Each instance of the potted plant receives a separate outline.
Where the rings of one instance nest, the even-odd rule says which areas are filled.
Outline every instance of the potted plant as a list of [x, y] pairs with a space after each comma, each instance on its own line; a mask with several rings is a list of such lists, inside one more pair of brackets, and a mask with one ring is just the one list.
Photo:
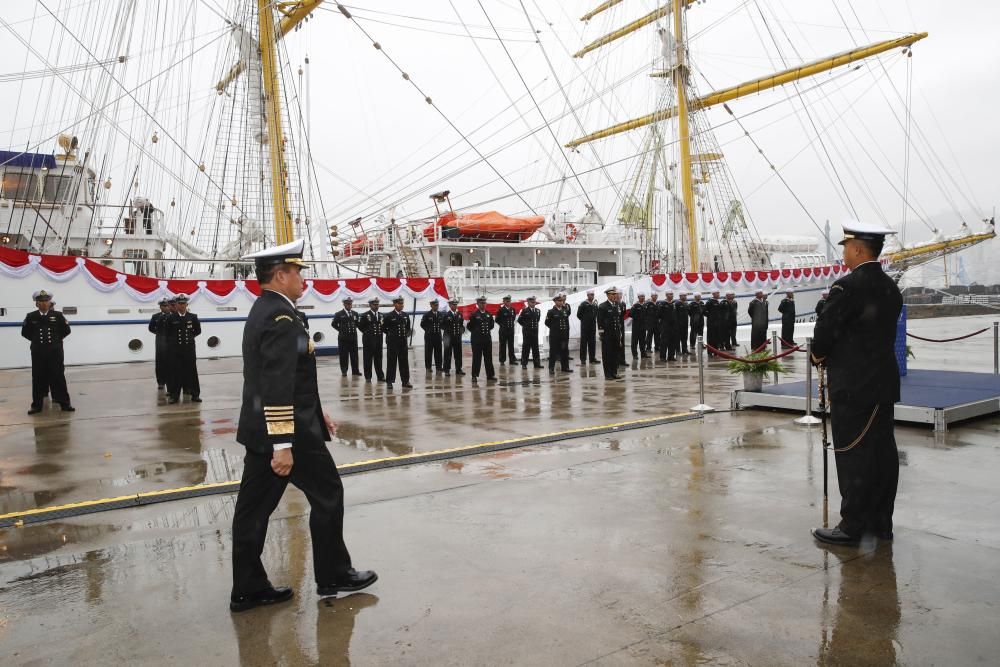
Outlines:
[[744, 381], [744, 391], [761, 391], [763, 384], [763, 379], [766, 374], [777, 372], [783, 374], [788, 373], [789, 369], [778, 360], [774, 359], [764, 362], [750, 363], [756, 360], [766, 359], [772, 354], [768, 351], [761, 351], [746, 355], [746, 361], [732, 360], [728, 361], [728, 371], [732, 374], [742, 374]]

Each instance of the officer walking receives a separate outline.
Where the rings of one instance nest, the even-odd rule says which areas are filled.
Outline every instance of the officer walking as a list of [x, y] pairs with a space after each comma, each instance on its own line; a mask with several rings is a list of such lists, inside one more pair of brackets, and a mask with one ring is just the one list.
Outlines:
[[167, 298], [162, 298], [159, 302], [160, 311], [152, 315], [148, 327], [149, 332], [155, 334], [155, 373], [158, 389], [162, 390], [168, 384], [167, 380], [169, 371], [169, 365], [167, 359], [167, 344], [166, 325], [170, 312], [170, 306]]
[[768, 303], [762, 290], [757, 290], [754, 298], [748, 306], [748, 311], [751, 321], [751, 349], [755, 350], [765, 343], [767, 328], [769, 320], [768, 313]]
[[35, 414], [42, 410], [44, 398], [50, 394], [53, 402], [58, 403], [63, 411], [70, 412], [76, 411], [70, 402], [64, 371], [64, 360], [63, 339], [71, 333], [70, 327], [63, 314], [51, 307], [52, 294], [43, 289], [32, 294], [37, 309], [27, 314], [22, 326], [21, 336], [30, 341], [30, 347], [32, 374], [32, 400], [28, 415]]
[[572, 372], [569, 363], [570, 312], [570, 307], [565, 304], [565, 295], [559, 294], [554, 297], [554, 305], [546, 314], [544, 324], [549, 330], [549, 375], [555, 374], [556, 360], [560, 362], [561, 370], [568, 373]]
[[429, 373], [432, 369], [432, 365], [437, 374], [442, 372], [442, 338], [441, 313], [438, 312], [439, 300], [435, 298], [429, 302], [430, 310], [424, 313], [421, 318], [420, 325], [424, 332], [425, 370]]
[[677, 326], [676, 305], [673, 299], [673, 291], [666, 291], [664, 300], [658, 303], [658, 322], [661, 340], [660, 361], [675, 361], [677, 352]]
[[342, 482], [325, 442], [330, 440], [331, 420], [322, 409], [318, 390], [314, 347], [303, 322], [296, 313], [295, 302], [303, 293], [302, 269], [303, 239], [249, 256], [255, 263], [261, 294], [250, 309], [243, 336], [244, 381], [237, 439], [247, 450], [233, 521], [233, 585], [229, 607], [234, 613], [289, 600], [294, 594], [290, 588], [275, 588], [269, 580], [261, 560], [270, 515], [277, 506], [289, 481], [304, 493], [310, 505], [309, 521], [317, 592], [321, 596], [360, 590], [378, 580], [373, 571], [355, 571], [343, 537], [344, 502]]
[[675, 311], [676, 342], [675, 345], [677, 354], [681, 354], [684, 356], [689, 356], [688, 343], [689, 303], [687, 300], [687, 293], [683, 292], [679, 294], [679, 300], [676, 304]]
[[646, 343], [647, 314], [645, 294], [640, 292], [637, 296], [637, 300], [632, 306], [630, 310], [630, 315], [632, 323], [631, 348], [632, 357], [636, 358], [640, 356], [643, 358], [648, 358]]
[[705, 304], [702, 302], [700, 293], [695, 293], [693, 302], [689, 303], [688, 310], [690, 326], [689, 343], [692, 354], [697, 354], [697, 340], [698, 336], [703, 336], [704, 332], [705, 310], [704, 312]]
[[459, 302], [458, 298], [451, 298], [448, 303], [450, 308], [443, 316], [442, 322], [444, 341], [444, 353], [443, 368], [445, 376], [450, 376], [450, 370], [453, 361], [456, 376], [466, 375], [462, 369], [462, 340], [465, 329], [465, 323], [461, 312], [458, 308]]
[[795, 346], [794, 335], [794, 330], [796, 314], [796, 308], [794, 300], [794, 292], [791, 288], [786, 291], [786, 296], [780, 303], [778, 309], [782, 316], [782, 324], [781, 335], [782, 341], [781, 345], [784, 350]]
[[518, 315], [517, 322], [522, 328], [522, 351], [521, 362], [522, 368], [528, 368], [529, 356], [533, 356], [534, 368], [541, 368], [538, 339], [540, 312], [535, 306], [537, 299], [533, 296], [529, 296], [525, 306]]
[[515, 325], [517, 314], [511, 304], [511, 297], [509, 295], [502, 297], [502, 304], [499, 308], [495, 317], [495, 320], [499, 330], [499, 361], [500, 365], [504, 365], [508, 357], [512, 365], [518, 362], [515, 354], [514, 339]]
[[383, 349], [384, 317], [379, 311], [380, 302], [378, 297], [372, 297], [368, 302], [370, 310], [359, 317], [358, 327], [362, 332], [363, 365], [366, 382], [370, 383], [372, 379], [373, 366], [378, 382], [385, 382], [385, 377], [383, 370]]
[[359, 316], [353, 309], [353, 298], [349, 296], [342, 300], [344, 308], [334, 315], [331, 324], [338, 333], [338, 349], [342, 376], [346, 378], [349, 366], [353, 377], [362, 375], [358, 368], [357, 335]]
[[887, 235], [896, 233], [884, 226], [853, 222], [844, 225], [843, 253], [844, 265], [852, 271], [834, 283], [822, 314], [817, 322], [812, 343], [813, 362], [827, 367], [832, 429], [841, 502], [841, 522], [833, 529], [817, 528], [812, 531], [815, 538], [824, 543], [853, 546], [868, 540], [893, 540], [893, 514], [899, 474], [899, 458], [894, 436], [894, 404], [900, 399], [900, 380], [894, 347], [898, 320], [902, 306], [902, 298], [896, 283], [884, 273], [878, 260]]
[[659, 315], [658, 304], [658, 293], [654, 291], [650, 293], [650, 298], [645, 305], [645, 312], [644, 321], [646, 333], [646, 352], [648, 357], [652, 356], [653, 351], [659, 352], [661, 346], [658, 319]]
[[202, 331], [198, 315], [187, 310], [189, 299], [184, 293], [176, 296], [175, 312], [169, 315], [167, 322], [168, 355], [171, 371], [168, 378], [173, 385], [168, 385], [169, 403], [174, 404], [178, 402], [182, 391], [186, 393], [192, 402], [201, 402], [199, 377], [197, 367], [196, 338]]
[[620, 341], [624, 326], [622, 315], [617, 302], [620, 293], [613, 287], [605, 291], [607, 299], [598, 308], [597, 324], [602, 347], [602, 357], [605, 380], [617, 380], [622, 378], [617, 374], [619, 355]]
[[580, 322], [580, 364], [597, 363], [600, 361], [596, 358], [596, 346], [597, 324], [598, 305], [594, 298], [594, 290], [586, 290], [586, 300], [580, 303], [577, 308], [577, 317]]
[[723, 341], [726, 345], [725, 349], [731, 351], [737, 349], [737, 342], [736, 338], [738, 322], [738, 314], [739, 310], [738, 303], [735, 298], [735, 292], [731, 291], [727, 291], [725, 304], [730, 308], [725, 319], [725, 327], [723, 331]]
[[409, 381], [408, 344], [412, 328], [409, 316], [403, 312], [404, 297], [397, 297], [392, 300], [393, 310], [384, 317], [384, 329], [386, 333], [387, 362], [386, 377], [387, 386], [391, 388], [396, 379], [398, 369], [403, 388], [413, 388]]
[[470, 315], [467, 326], [468, 330], [471, 334], [472, 358], [472, 381], [477, 383], [481, 365], [484, 365], [488, 382], [495, 382], [496, 378], [492, 358], [492, 330], [495, 324], [493, 316], [485, 308], [487, 300], [485, 296], [481, 296], [476, 299], [476, 310]]

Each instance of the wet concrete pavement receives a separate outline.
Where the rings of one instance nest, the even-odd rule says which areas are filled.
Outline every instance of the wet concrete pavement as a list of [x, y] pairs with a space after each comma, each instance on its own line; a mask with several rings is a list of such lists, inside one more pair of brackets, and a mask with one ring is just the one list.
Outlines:
[[[272, 520], [265, 561], [275, 583], [293, 585], [298, 596], [288, 605], [229, 615], [231, 495], [188, 500], [0, 531], [0, 660], [5, 664], [423, 664], [988, 664], [995, 663], [1000, 539], [1000, 418], [978, 420], [942, 434], [911, 427], [897, 429], [902, 464], [895, 544], [866, 550], [816, 548], [807, 531], [819, 522], [822, 475], [820, 436], [793, 425], [789, 413], [718, 413], [696, 421], [347, 477], [347, 540], [358, 567], [378, 569], [382, 579], [367, 592], [320, 602], [313, 591], [306, 500], [291, 488]], [[203, 362], [203, 406], [159, 406], [146, 365], [71, 369], [70, 381], [80, 412], [28, 418], [21, 405], [28, 375], [0, 374], [3, 511], [238, 476], [240, 448], [232, 443], [239, 363]], [[343, 462], [686, 410], [697, 401], [691, 367], [640, 367], [630, 382], [606, 385], [598, 374], [549, 383], [546, 370], [539, 384], [471, 387], [415, 374], [416, 390], [362, 400], [369, 388], [340, 374], [324, 359], [323, 388], [329, 410], [341, 424], [332, 451]], [[737, 382], [715, 364], [707, 402], [722, 407]], [[837, 508], [835, 473], [831, 473], [831, 508]]]

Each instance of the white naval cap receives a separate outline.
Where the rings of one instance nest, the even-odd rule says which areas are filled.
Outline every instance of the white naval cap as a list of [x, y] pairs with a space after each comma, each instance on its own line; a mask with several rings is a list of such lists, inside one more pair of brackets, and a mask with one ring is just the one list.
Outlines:
[[838, 244], [843, 245], [846, 241], [854, 239], [859, 240], [882, 241], [886, 235], [896, 234], [898, 232], [884, 225], [871, 223], [866, 223], [855, 220], [848, 220], [842, 224], [844, 237]]
[[32, 298], [33, 301], [48, 301], [52, 299], [53, 295], [52, 293], [45, 290], [40, 290], [33, 293]]
[[242, 260], [253, 260], [257, 266], [264, 266], [277, 265], [287, 263], [305, 267], [307, 265], [301, 260], [304, 252], [304, 239], [299, 239], [282, 245], [264, 249], [244, 256]]

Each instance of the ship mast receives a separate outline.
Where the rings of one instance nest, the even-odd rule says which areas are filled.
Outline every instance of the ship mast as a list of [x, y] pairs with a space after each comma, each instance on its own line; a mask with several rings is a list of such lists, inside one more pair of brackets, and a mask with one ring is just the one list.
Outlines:
[[699, 271], [698, 244], [691, 167], [691, 155], [686, 87], [687, 73], [685, 57], [686, 44], [684, 32], [684, 17], [682, 13], [685, 3], [681, 0], [673, 0], [673, 18], [676, 52], [674, 72], [674, 80], [677, 98], [678, 135], [680, 156], [681, 186], [684, 208], [683, 214], [688, 240], [689, 271]]
[[271, 0], [258, 0], [259, 44], [261, 52], [262, 78], [270, 164], [275, 240], [278, 245], [293, 241], [293, 229], [290, 209], [287, 176], [288, 172], [285, 158], [281, 111], [281, 93], [278, 78], [279, 68], [277, 60], [275, 21]]

